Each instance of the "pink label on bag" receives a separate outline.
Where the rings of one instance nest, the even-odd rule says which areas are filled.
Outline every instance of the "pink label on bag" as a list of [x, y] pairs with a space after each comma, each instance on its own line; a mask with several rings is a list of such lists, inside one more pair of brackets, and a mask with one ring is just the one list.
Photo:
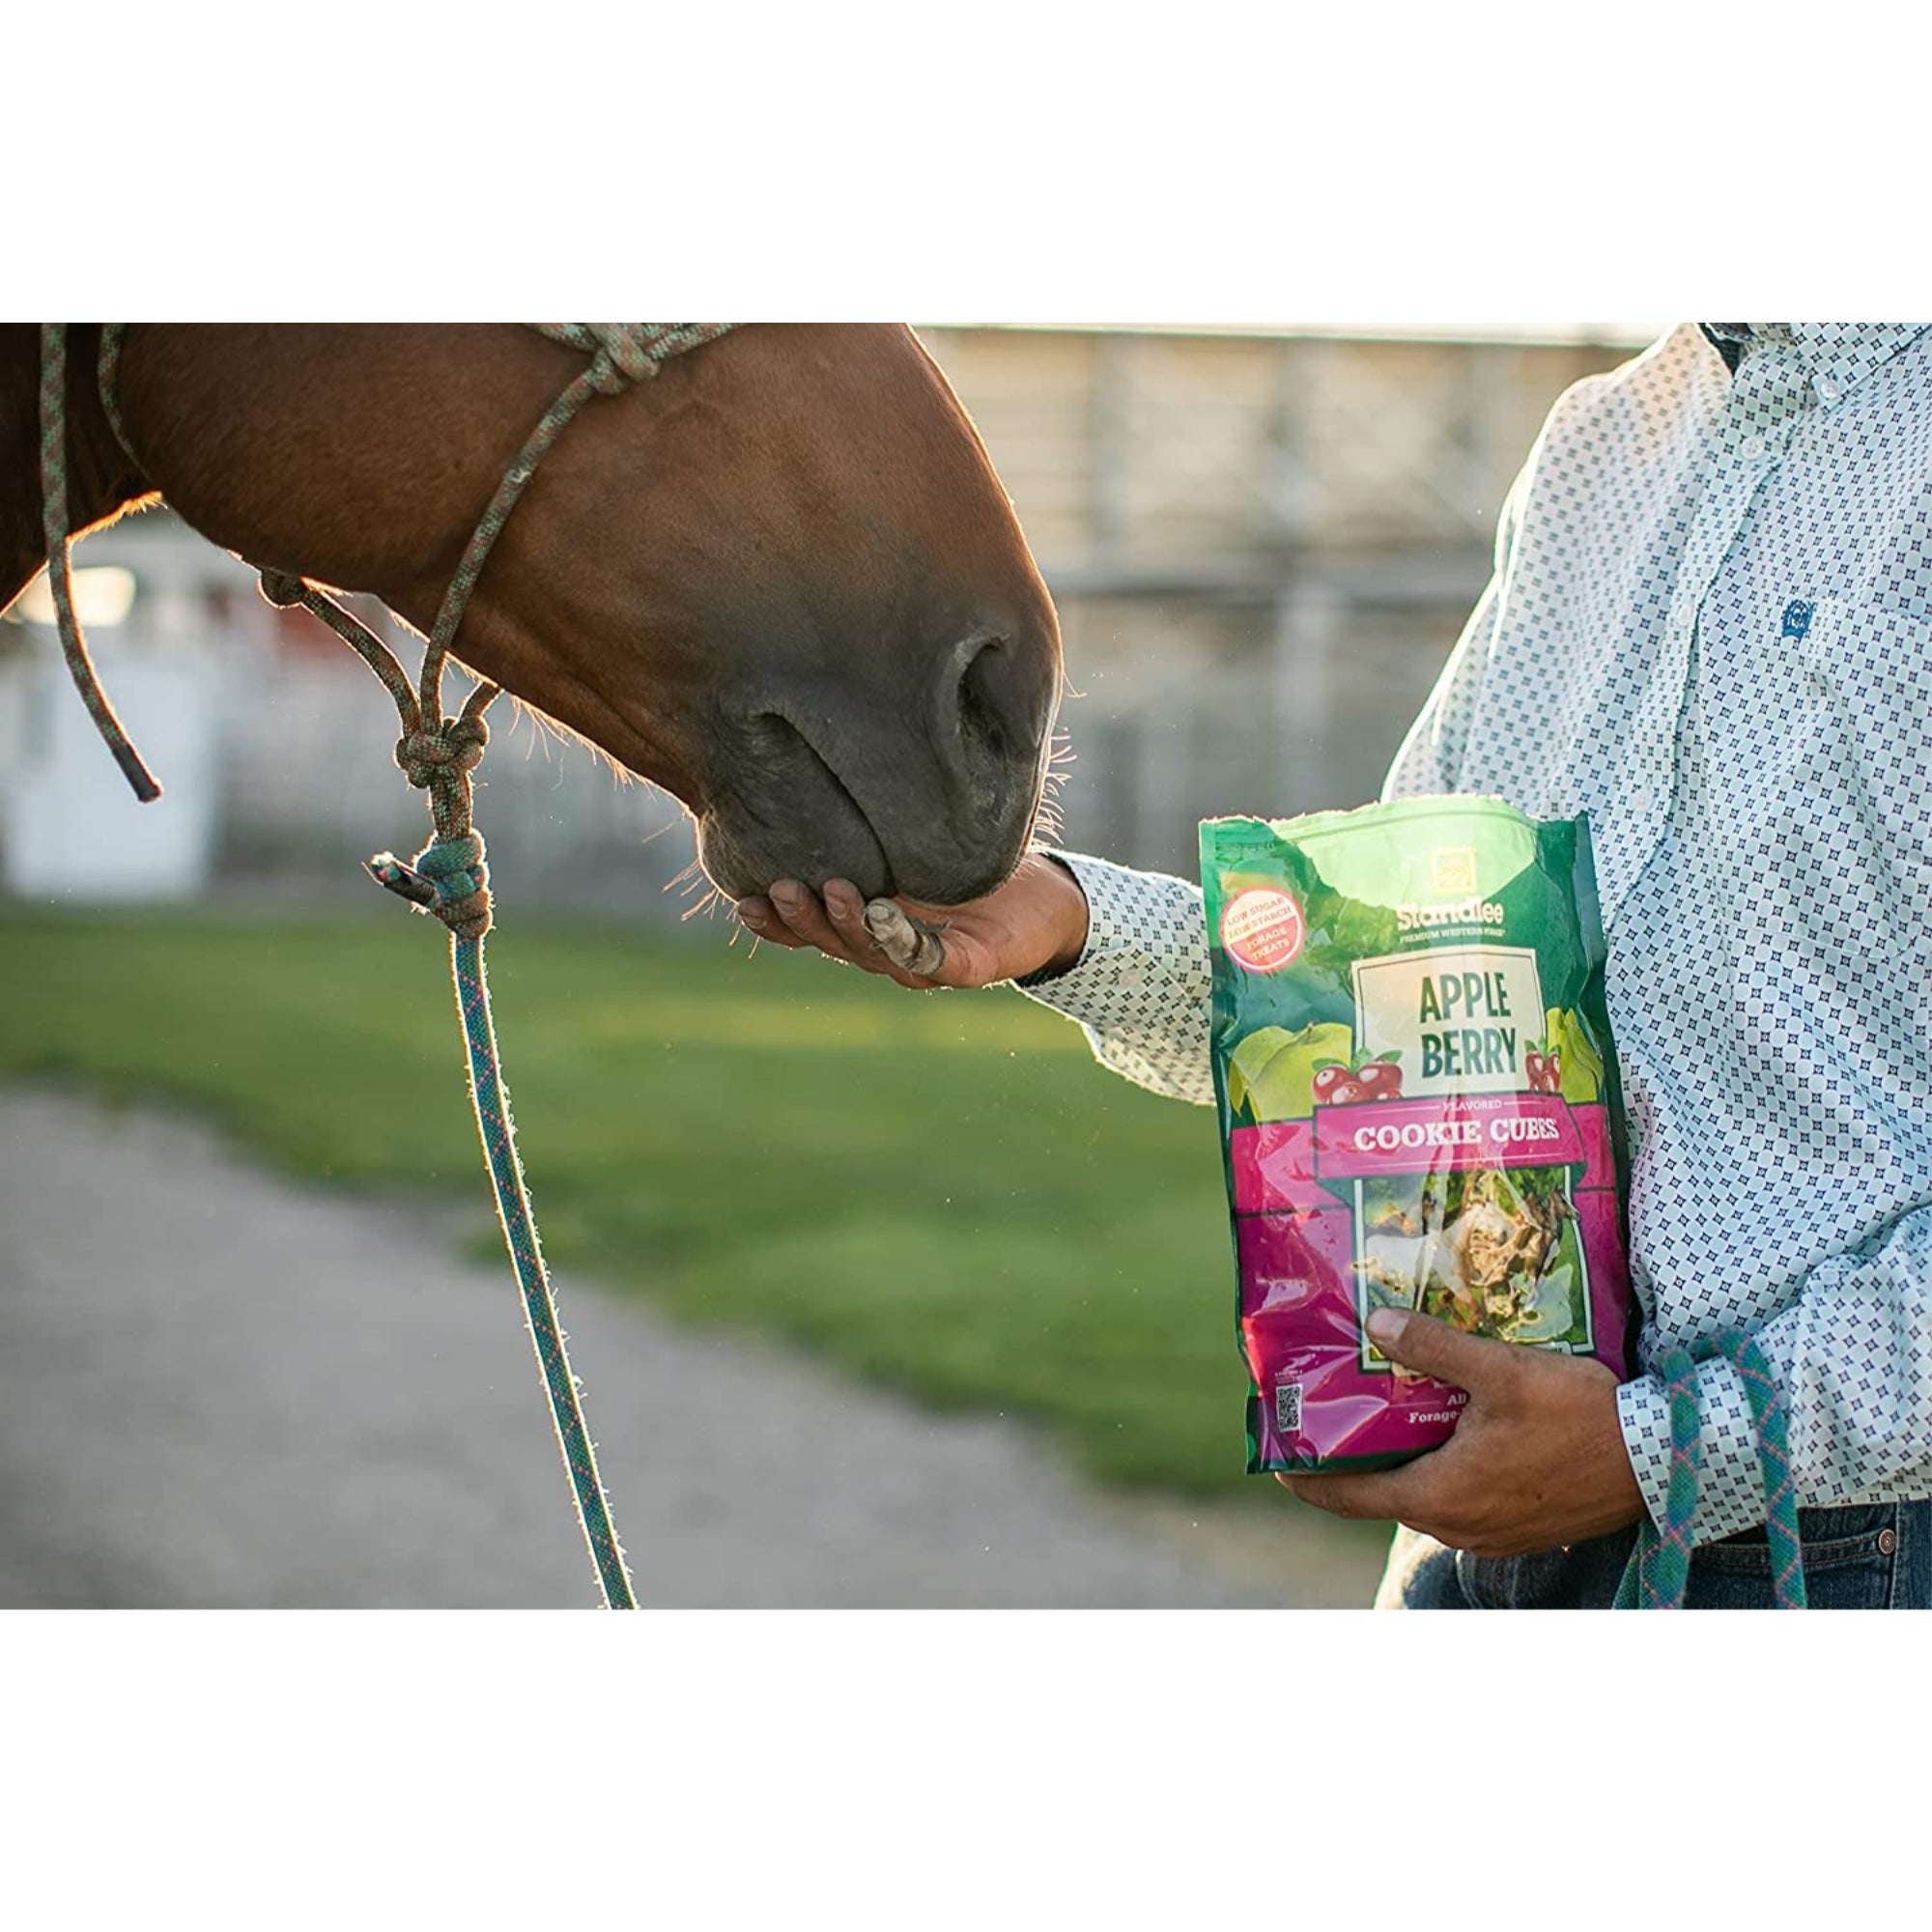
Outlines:
[[1316, 1172], [1322, 1180], [1487, 1168], [1583, 1164], [1588, 1154], [1569, 1105], [1558, 1096], [1523, 1093], [1395, 1100], [1317, 1109], [1313, 1120]]

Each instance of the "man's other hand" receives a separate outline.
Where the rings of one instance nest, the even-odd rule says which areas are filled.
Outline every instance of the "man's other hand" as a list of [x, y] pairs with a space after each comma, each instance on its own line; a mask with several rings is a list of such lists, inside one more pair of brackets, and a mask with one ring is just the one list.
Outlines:
[[1338, 1516], [1395, 1520], [1448, 1546], [1491, 1558], [1548, 1549], [1626, 1528], [1646, 1513], [1618, 1425], [1615, 1374], [1595, 1360], [1472, 1336], [1425, 1315], [1383, 1310], [1370, 1318], [1369, 1334], [1382, 1351], [1403, 1366], [1469, 1391], [1469, 1401], [1449, 1442], [1392, 1471], [1362, 1474], [1278, 1475], [1277, 1480], [1303, 1501]]

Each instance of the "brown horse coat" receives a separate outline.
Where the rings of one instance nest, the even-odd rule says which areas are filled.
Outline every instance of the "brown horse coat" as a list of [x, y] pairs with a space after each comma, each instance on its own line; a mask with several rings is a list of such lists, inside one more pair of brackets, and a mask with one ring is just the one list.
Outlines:
[[[752, 325], [667, 364], [656, 381], [588, 404], [539, 469], [486, 569], [456, 643], [462, 661], [687, 803], [710, 877], [734, 896], [786, 876], [953, 904], [992, 889], [1019, 860], [1037, 807], [1060, 672], [1058, 624], [1006, 495], [961, 405], [910, 331], [895, 326]], [[376, 596], [425, 631], [472, 527], [526, 435], [582, 362], [578, 353], [515, 326], [144, 325], [129, 329], [117, 388], [125, 450], [95, 389], [98, 327], [70, 328], [70, 522], [84, 530], [159, 495], [200, 532], [257, 565]], [[32, 325], [0, 325], [0, 607], [44, 565], [37, 461], [38, 332]]]

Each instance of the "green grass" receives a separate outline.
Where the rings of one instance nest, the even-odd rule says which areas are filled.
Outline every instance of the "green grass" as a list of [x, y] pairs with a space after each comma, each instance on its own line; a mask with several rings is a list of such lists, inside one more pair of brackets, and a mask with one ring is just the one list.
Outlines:
[[[551, 1259], [699, 1322], [743, 1324], [796, 1340], [855, 1374], [939, 1406], [1007, 1412], [1043, 1422], [1089, 1472], [1107, 1482], [1204, 1495], [1243, 1493], [1242, 1397], [1218, 1148], [1211, 1113], [1148, 1095], [1095, 1066], [1077, 1029], [1009, 991], [919, 996], [805, 955], [649, 943], [628, 931], [511, 922], [489, 945], [497, 1020], [534, 1202]], [[478, 1253], [497, 1241], [465, 1089], [442, 935], [414, 919], [346, 921], [15, 915], [0, 920], [0, 1076], [74, 1079], [125, 1099], [158, 1096], [213, 1118], [278, 1167], [347, 1189], [428, 1190], [473, 1208]], [[578, 1363], [596, 1400], [597, 1366]]]

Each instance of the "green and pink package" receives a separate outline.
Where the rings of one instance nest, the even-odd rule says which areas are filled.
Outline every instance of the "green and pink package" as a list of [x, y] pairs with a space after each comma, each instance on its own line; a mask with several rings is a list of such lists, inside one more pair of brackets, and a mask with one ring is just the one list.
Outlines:
[[1494, 798], [1443, 796], [1274, 821], [1236, 817], [1203, 822], [1200, 838], [1212, 972], [1212, 1054], [1236, 1255], [1239, 1338], [1249, 1372], [1249, 1471], [1371, 1468], [1397, 1464], [1448, 1439], [1466, 1394], [1399, 1368], [1370, 1343], [1363, 1324], [1377, 1307], [1415, 1309], [1500, 1341], [1593, 1356], [1627, 1377], [1632, 1336], [1625, 1225], [1626, 1159], [1613, 1047], [1604, 999], [1605, 950], [1585, 820], [1536, 821]]

